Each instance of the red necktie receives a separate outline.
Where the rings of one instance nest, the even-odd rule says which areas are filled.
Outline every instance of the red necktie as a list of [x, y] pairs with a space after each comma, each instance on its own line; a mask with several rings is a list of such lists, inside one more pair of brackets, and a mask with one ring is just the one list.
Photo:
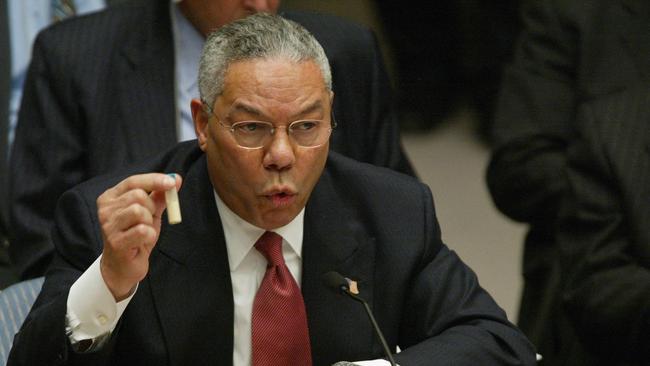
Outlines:
[[311, 353], [306, 314], [303, 298], [295, 280], [286, 266], [282, 253], [282, 237], [275, 233], [266, 231], [255, 244], [256, 249], [265, 256], [268, 262], [265, 275], [254, 300], [252, 316], [252, 366], [311, 366]]

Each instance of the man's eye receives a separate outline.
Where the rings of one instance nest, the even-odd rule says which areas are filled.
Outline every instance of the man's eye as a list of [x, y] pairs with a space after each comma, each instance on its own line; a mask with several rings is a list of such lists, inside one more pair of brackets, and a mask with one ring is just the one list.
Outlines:
[[259, 132], [265, 130], [266, 126], [265, 124], [256, 122], [247, 122], [238, 124], [237, 123], [236, 130], [246, 133]]
[[297, 131], [308, 131], [317, 127], [318, 125], [318, 121], [302, 121], [297, 123], [296, 123], [292, 126], [292, 130]]

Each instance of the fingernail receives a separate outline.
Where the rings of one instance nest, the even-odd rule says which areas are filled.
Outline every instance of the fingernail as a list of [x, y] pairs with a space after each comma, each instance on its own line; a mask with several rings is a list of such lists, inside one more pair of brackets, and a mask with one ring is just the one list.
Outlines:
[[176, 174], [174, 173], [168, 173], [167, 176], [166, 180], [167, 184], [175, 184], [175, 180]]

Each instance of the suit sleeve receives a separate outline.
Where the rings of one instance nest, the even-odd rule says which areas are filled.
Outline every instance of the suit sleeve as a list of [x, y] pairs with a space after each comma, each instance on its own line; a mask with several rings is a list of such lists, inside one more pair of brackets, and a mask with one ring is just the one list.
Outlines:
[[71, 71], [64, 68], [65, 58], [57, 52], [57, 45], [50, 39], [44, 39], [41, 34], [35, 42], [32, 59], [27, 75], [10, 164], [11, 169], [10, 184], [10, 231], [12, 244], [10, 248], [11, 257], [22, 279], [42, 276], [52, 257], [52, 247], [50, 235], [56, 202], [64, 190], [77, 184], [86, 178], [82, 169], [85, 165], [83, 137], [84, 131], [73, 90]]
[[[461, 261], [458, 256], [441, 242], [439, 229], [431, 203], [425, 207], [425, 230], [428, 234], [423, 243], [424, 250], [419, 267], [414, 273], [412, 283], [406, 294], [405, 312], [400, 331], [400, 347], [404, 350], [396, 356], [397, 362], [403, 365], [535, 365], [535, 351], [521, 331], [508, 321], [505, 313], [485, 290], [481, 288], [474, 272]], [[424, 188], [423, 202], [433, 202], [428, 188]]]
[[100, 351], [82, 354], [73, 351], [66, 333], [66, 324], [65, 320], [67, 308], [66, 304], [70, 287], [102, 252], [102, 247], [98, 224], [95, 221], [96, 206], [77, 191], [73, 190], [65, 193], [59, 202], [56, 219], [56, 226], [52, 233], [55, 250], [54, 258], [41, 291], [20, 331], [16, 334], [8, 362], [10, 366], [26, 365], [35, 366], [44, 365], [107, 365], [113, 346], [113, 336]]
[[[632, 214], [626, 207], [617, 167], [612, 162], [602, 134], [598, 133], [597, 121], [588, 109], [584, 115], [584, 136], [569, 150], [568, 177], [570, 189], [563, 203], [558, 228], [558, 239], [561, 249], [563, 271], [565, 275], [563, 297], [565, 307], [570, 320], [589, 351], [601, 359], [611, 358], [619, 362], [623, 360], [642, 363], [650, 359], [650, 270], [641, 264], [635, 248], [648, 247], [649, 243], [636, 242]], [[636, 174], [633, 170], [620, 174]]]
[[506, 68], [497, 106], [493, 132], [496, 145], [487, 173], [488, 186], [496, 206], [505, 214], [515, 220], [532, 223], [549, 223], [555, 219], [560, 198], [566, 187], [564, 171], [566, 164], [566, 147], [573, 134], [576, 95], [575, 86], [578, 44], [578, 36], [574, 19], [579, 16], [571, 13], [561, 1], [528, 1], [523, 7], [523, 19], [524, 27], [517, 44], [513, 63]]

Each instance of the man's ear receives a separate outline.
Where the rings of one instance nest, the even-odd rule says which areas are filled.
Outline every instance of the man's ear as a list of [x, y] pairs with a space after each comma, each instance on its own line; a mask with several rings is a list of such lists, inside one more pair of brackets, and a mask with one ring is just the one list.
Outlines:
[[195, 131], [199, 145], [202, 151], [206, 151], [207, 146], [208, 132], [208, 128], [209, 116], [207, 112], [204, 108], [203, 104], [200, 99], [192, 99], [191, 104], [191, 109], [194, 126]]

